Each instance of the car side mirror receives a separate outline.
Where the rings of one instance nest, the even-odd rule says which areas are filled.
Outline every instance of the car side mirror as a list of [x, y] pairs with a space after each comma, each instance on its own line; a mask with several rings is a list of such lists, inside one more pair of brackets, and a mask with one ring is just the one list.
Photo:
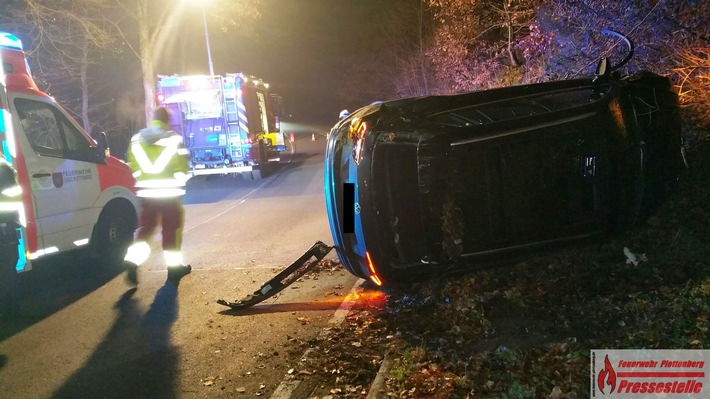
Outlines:
[[92, 138], [97, 142], [96, 155], [97, 159], [102, 160], [110, 156], [110, 150], [107, 137], [104, 131], [100, 131], [92, 134]]
[[611, 73], [611, 67], [610, 69], [608, 58], [604, 57], [599, 60], [595, 73], [594, 83], [601, 80], [608, 81]]

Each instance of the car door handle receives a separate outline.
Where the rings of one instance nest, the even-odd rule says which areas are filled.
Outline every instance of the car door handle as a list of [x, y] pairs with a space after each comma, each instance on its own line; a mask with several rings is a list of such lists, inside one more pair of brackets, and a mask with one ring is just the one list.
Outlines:
[[51, 173], [35, 173], [37, 174], [33, 174], [32, 177], [36, 178], [49, 177], [51, 176]]

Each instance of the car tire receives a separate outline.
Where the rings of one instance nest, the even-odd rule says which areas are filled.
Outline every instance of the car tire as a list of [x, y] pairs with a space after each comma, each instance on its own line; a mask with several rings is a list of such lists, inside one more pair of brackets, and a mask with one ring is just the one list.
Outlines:
[[133, 240], [133, 234], [137, 225], [137, 219], [135, 211], [128, 205], [123, 204], [104, 209], [95, 228], [93, 239], [95, 252], [102, 263], [108, 266], [114, 266], [120, 264], [123, 260], [127, 248]]

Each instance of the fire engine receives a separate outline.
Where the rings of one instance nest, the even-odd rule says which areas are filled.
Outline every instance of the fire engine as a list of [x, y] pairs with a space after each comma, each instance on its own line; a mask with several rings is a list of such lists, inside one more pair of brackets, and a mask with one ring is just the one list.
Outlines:
[[105, 262], [120, 262], [136, 226], [139, 203], [135, 195], [134, 180], [130, 166], [109, 154], [107, 136], [102, 133], [93, 138], [51, 97], [39, 90], [34, 81], [20, 40], [12, 34], [0, 32], [0, 58], [2, 63], [0, 74], [0, 158], [6, 171], [2, 173], [0, 199], [0, 288], [8, 286], [18, 273], [31, 270], [33, 263], [50, 255], [91, 248]]
[[280, 131], [280, 96], [269, 92], [269, 85], [260, 79], [240, 73], [228, 73], [223, 76], [201, 75], [158, 75], [157, 90], [157, 104], [168, 107], [171, 112], [171, 127], [183, 136], [184, 142], [190, 153], [190, 163], [192, 176], [241, 173], [244, 177], [259, 179], [264, 168], [270, 162], [278, 162], [282, 153], [287, 151], [287, 143]]

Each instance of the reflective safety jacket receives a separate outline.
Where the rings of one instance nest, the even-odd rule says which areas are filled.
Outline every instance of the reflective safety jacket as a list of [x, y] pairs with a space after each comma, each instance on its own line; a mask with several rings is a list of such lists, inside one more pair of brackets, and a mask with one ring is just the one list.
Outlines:
[[132, 138], [127, 155], [127, 161], [134, 171], [133, 175], [136, 179], [136, 196], [146, 198], [174, 198], [184, 195], [186, 182], [189, 178], [188, 151], [183, 144], [182, 137], [170, 129], [165, 123], [156, 120], [148, 127], [135, 134]]

